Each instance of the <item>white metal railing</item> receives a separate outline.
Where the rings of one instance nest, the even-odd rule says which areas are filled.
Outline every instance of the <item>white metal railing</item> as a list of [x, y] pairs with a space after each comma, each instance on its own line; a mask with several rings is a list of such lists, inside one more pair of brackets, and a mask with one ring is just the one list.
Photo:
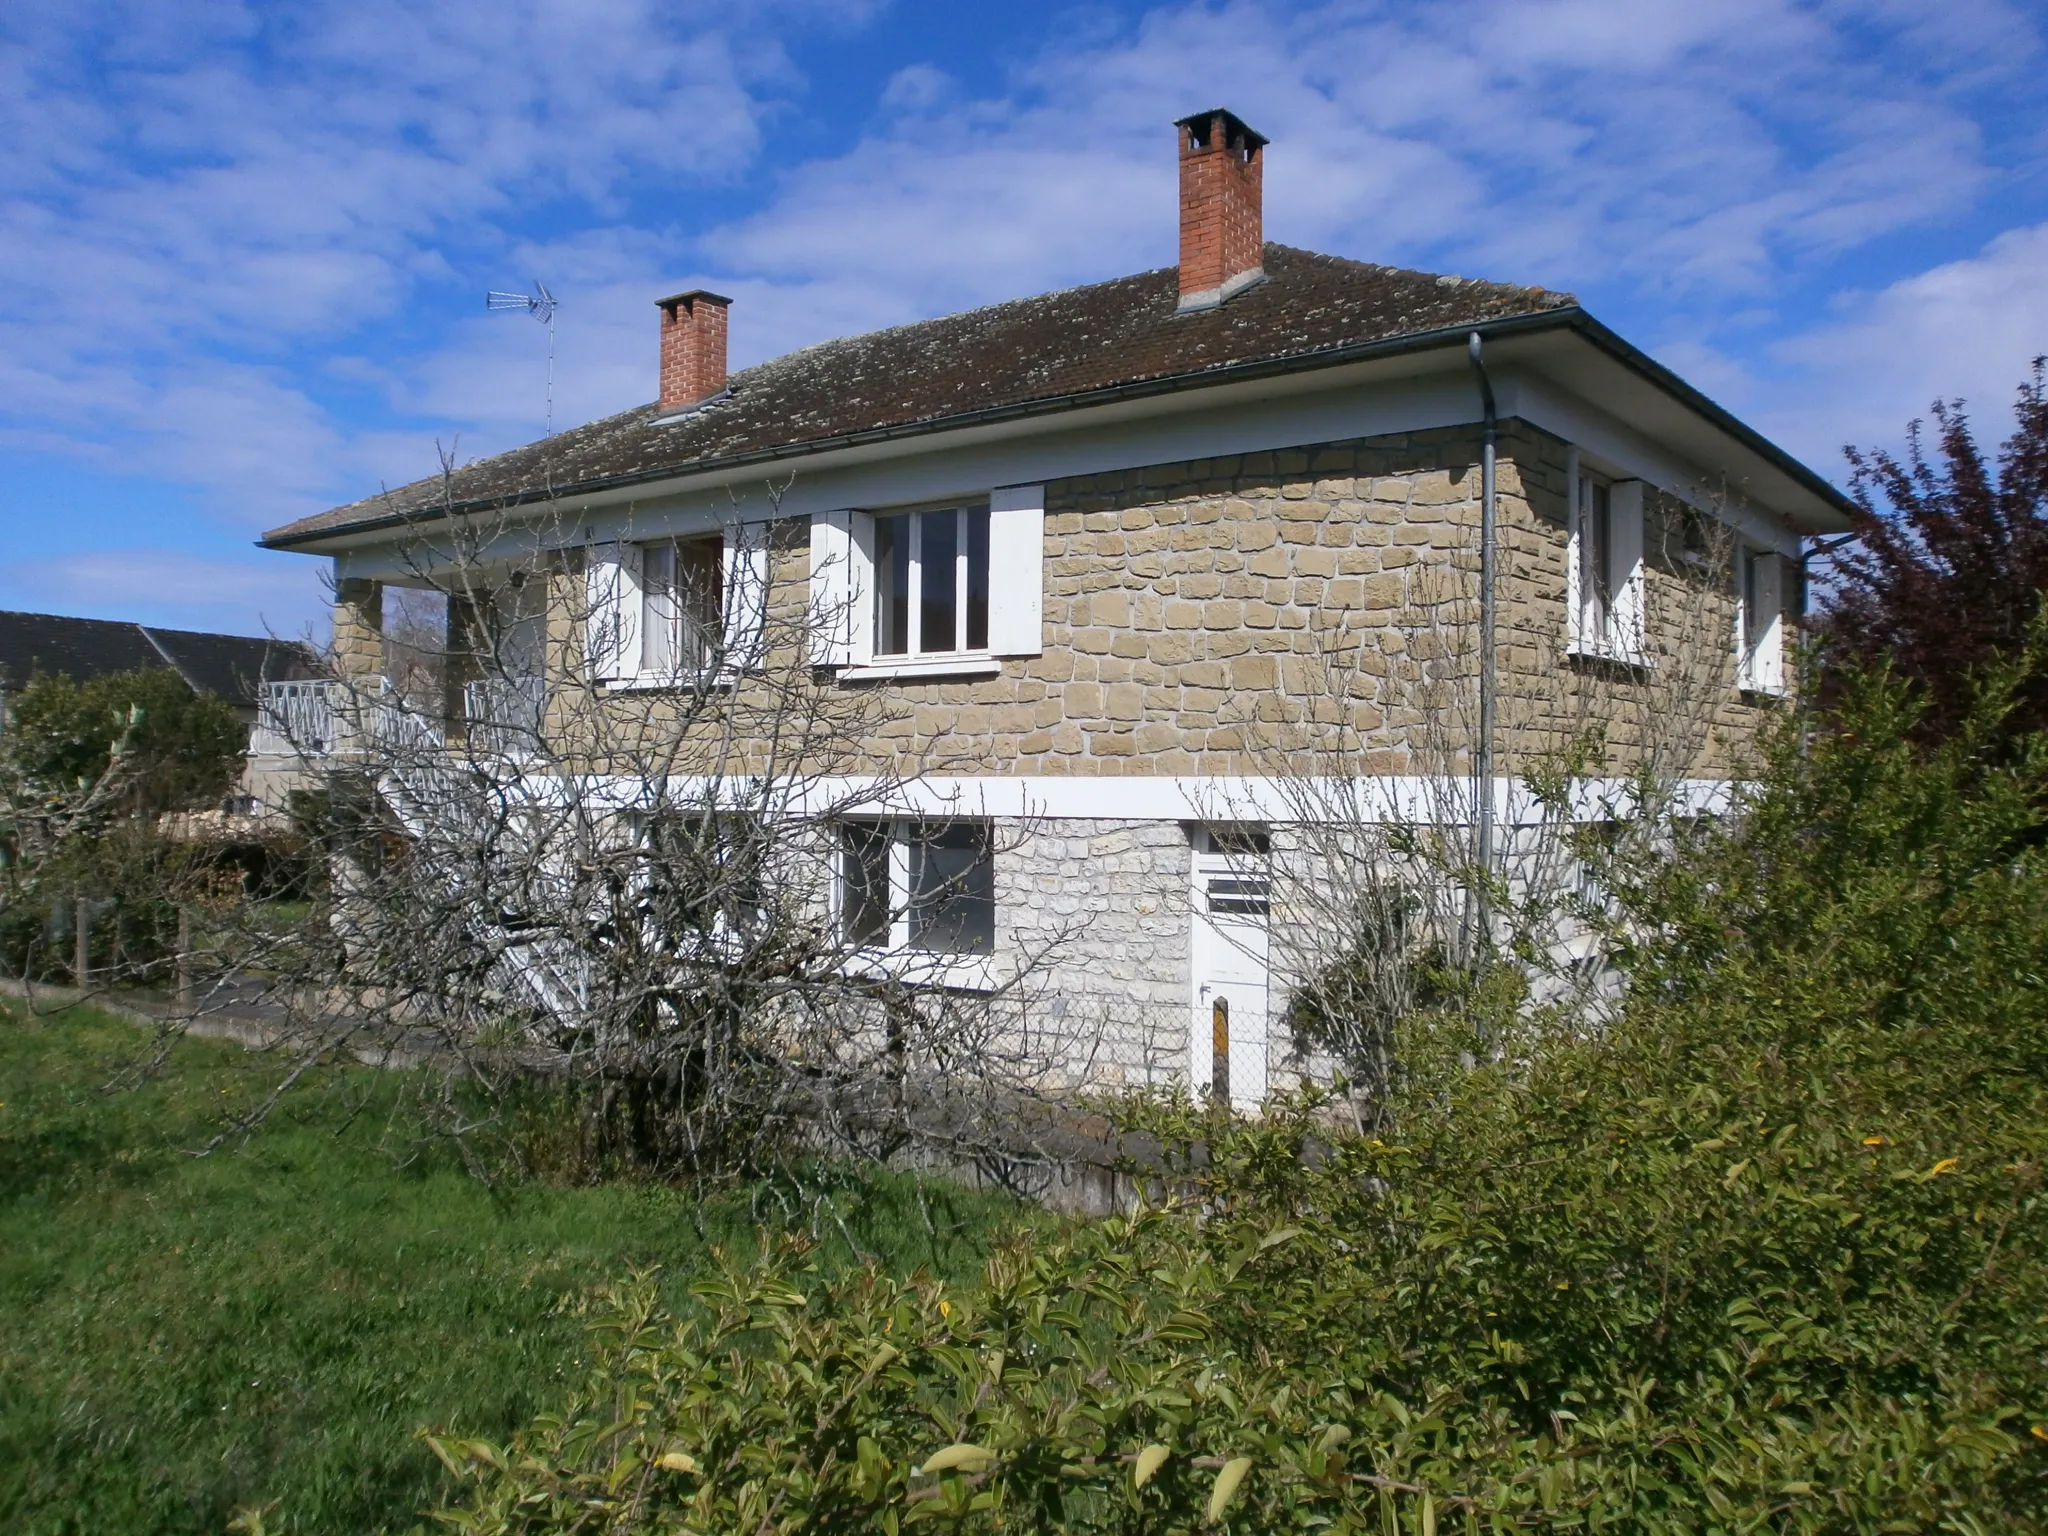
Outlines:
[[288, 756], [327, 756], [336, 749], [338, 738], [337, 694], [342, 686], [331, 679], [285, 681], [265, 681], [260, 685], [257, 724], [252, 734], [251, 751], [259, 755]]
[[545, 708], [545, 684], [541, 677], [511, 677], [467, 682], [464, 689], [464, 713], [470, 749], [509, 754], [529, 754], [536, 749]]

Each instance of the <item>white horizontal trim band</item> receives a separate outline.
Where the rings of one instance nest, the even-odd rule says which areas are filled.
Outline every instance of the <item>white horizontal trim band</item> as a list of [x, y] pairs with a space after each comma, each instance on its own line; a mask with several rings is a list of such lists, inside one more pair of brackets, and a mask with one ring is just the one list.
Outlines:
[[[1278, 778], [1246, 776], [933, 776], [898, 781], [858, 777], [823, 777], [792, 782], [784, 795], [766, 794], [794, 816], [827, 814], [841, 807], [850, 815], [1069, 820], [1424, 825], [1458, 825], [1477, 819], [1469, 777], [1386, 776]], [[1631, 814], [1634, 781], [1617, 777], [1583, 780], [1573, 788], [1572, 818], [1581, 821], [1614, 820]], [[1494, 820], [1503, 827], [1537, 825], [1549, 818], [1525, 780], [1503, 776], [1493, 783]], [[1690, 778], [1677, 785], [1670, 810], [1683, 815], [1719, 814], [1729, 806], [1731, 785], [1726, 781]], [[721, 800], [737, 806], [760, 804], [763, 787], [736, 779], [721, 782], [670, 780], [668, 794], [684, 800]], [[581, 793], [622, 812], [655, 799], [655, 787], [636, 779], [594, 777], [581, 784]], [[526, 792], [549, 798], [540, 785], [528, 783]]]

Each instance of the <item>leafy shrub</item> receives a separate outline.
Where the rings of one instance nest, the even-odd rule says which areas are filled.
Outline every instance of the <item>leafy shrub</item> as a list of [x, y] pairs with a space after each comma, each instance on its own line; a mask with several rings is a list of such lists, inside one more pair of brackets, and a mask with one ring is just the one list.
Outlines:
[[[2014, 429], [1991, 464], [1978, 446], [1961, 401], [1935, 401], [1932, 452], [1918, 420], [1908, 425], [1905, 456], [1849, 449], [1856, 541], [1839, 556], [1823, 599], [1819, 624], [1827, 642], [1823, 657], [1834, 663], [1888, 666], [1925, 689], [1926, 706], [1914, 724], [1923, 736], [1939, 738], [1967, 712], [1971, 672], [2020, 652], [2048, 589], [2048, 360], [2037, 357], [2015, 398]], [[2021, 730], [2048, 729], [2048, 668], [2037, 668], [2025, 685], [2014, 723]]]
[[442, 1522], [472, 1532], [903, 1530], [914, 1526], [1088, 1532], [1235, 1530], [2021, 1531], [2048, 1528], [2048, 1224], [2044, 1224], [2048, 741], [2005, 734], [2019, 667], [1992, 680], [1941, 747], [1912, 747], [1917, 705], [1886, 678], [1854, 681], [1836, 727], [1803, 749], [1794, 724], [1777, 737], [1742, 818], [1694, 829], [1666, 856], [1616, 870], [1632, 988], [1604, 1030], [1576, 1033], [1507, 1005], [1491, 1020], [1447, 1012], [1403, 1025], [1403, 1054], [1440, 1067], [1410, 1074], [1379, 1141], [1345, 1134], [1309, 1099], [1237, 1123], [1169, 1099], [1126, 1111], [1180, 1154], [1170, 1204], [1000, 1251], [980, 1287], [823, 1276], [792, 1248], [698, 1283], [692, 1312], [664, 1313], [646, 1277], [611, 1293], [600, 1363], [582, 1393], [505, 1446], [441, 1436], [432, 1442], [466, 1486]]
[[145, 668], [75, 682], [65, 675], [37, 676], [11, 700], [0, 742], [0, 965], [10, 974], [50, 980], [69, 976], [75, 923], [87, 922], [94, 970], [130, 981], [160, 981], [177, 939], [176, 889], [206, 884], [215, 858], [164, 838], [158, 820], [167, 813], [214, 807], [240, 773], [248, 732], [227, 703], [195, 692], [170, 668]]

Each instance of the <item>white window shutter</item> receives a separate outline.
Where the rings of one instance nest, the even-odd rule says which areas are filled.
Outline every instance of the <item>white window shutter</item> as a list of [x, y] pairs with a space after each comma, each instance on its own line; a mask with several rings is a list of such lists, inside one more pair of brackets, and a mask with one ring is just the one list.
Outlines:
[[1783, 561], [1776, 553], [1759, 551], [1750, 557], [1756, 562], [1754, 588], [1757, 613], [1749, 617], [1751, 632], [1756, 638], [1752, 659], [1752, 686], [1760, 692], [1779, 693], [1784, 688], [1783, 603]]
[[1568, 447], [1566, 454], [1566, 543], [1565, 558], [1566, 648], [1569, 655], [1581, 654], [1587, 650], [1589, 637], [1582, 635], [1583, 623], [1581, 502], [1584, 494], [1580, 453], [1576, 447]]
[[1611, 490], [1610, 577], [1612, 604], [1610, 641], [1615, 659], [1639, 665], [1648, 663], [1645, 604], [1644, 533], [1644, 482], [1637, 480], [1615, 482]]
[[1043, 653], [1043, 605], [1044, 485], [1002, 487], [992, 491], [990, 505], [990, 595], [989, 643], [992, 654], [1017, 656]]
[[724, 600], [722, 608], [726, 666], [739, 669], [757, 668], [761, 664], [770, 580], [769, 524], [761, 523], [739, 523], [728, 525], [724, 542]]
[[591, 546], [586, 559], [586, 652], [594, 680], [606, 681], [634, 675], [640, 658], [642, 597], [640, 575], [641, 547], [633, 544], [613, 543]]
[[810, 648], [814, 666], [835, 667], [863, 664], [872, 658], [872, 517], [858, 512], [842, 510], [813, 514], [811, 528], [810, 603]]

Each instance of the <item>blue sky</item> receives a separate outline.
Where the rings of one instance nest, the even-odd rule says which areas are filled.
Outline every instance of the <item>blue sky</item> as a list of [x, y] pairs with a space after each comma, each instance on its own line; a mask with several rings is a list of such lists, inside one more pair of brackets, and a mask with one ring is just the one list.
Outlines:
[[1434, 0], [1430, 3], [986, 5], [916, 0], [505, 0], [266, 0], [261, 4], [47, 2], [0, 12], [0, 351], [0, 606], [290, 634], [321, 620], [319, 562], [252, 549], [263, 528], [434, 471], [437, 441], [475, 458], [540, 434], [545, 337], [523, 316], [485, 314], [483, 292], [545, 280], [559, 297], [557, 423], [592, 419], [652, 397], [657, 296], [699, 284], [732, 295], [735, 364], [854, 331], [1170, 263], [1175, 255], [1173, 117], [1221, 102], [1268, 135], [1267, 236], [1347, 256], [1559, 288], [1832, 476], [1844, 441], [1891, 442], [1935, 394], [1968, 398], [1987, 438], [2001, 437], [2028, 357], [2048, 349], [2048, 17], [2002, 0]]

